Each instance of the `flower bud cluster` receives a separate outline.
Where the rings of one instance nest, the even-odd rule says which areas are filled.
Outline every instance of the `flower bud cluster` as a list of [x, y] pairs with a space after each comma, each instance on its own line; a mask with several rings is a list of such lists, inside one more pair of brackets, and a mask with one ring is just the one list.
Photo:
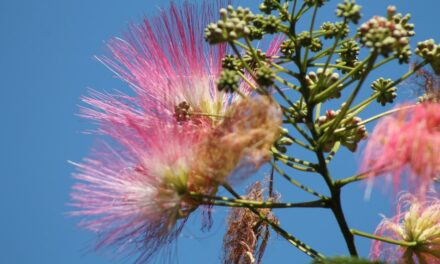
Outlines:
[[260, 4], [259, 7], [260, 10], [265, 13], [268, 14], [273, 13], [271, 12], [279, 8], [280, 6], [280, 0], [264, 0], [263, 3]]
[[393, 103], [393, 102], [397, 95], [396, 90], [397, 92], [397, 88], [390, 85], [394, 82], [390, 79], [385, 79], [381, 77], [373, 82], [371, 85], [372, 89], [379, 93], [378, 97], [376, 98], [377, 102], [384, 106], [388, 103]]
[[222, 69], [236, 71], [242, 70], [243, 66], [239, 59], [232, 55], [226, 55], [222, 60]]
[[274, 84], [274, 80], [275, 76], [276, 76], [274, 72], [270, 67], [266, 65], [262, 65], [262, 66], [257, 68], [256, 71], [255, 76], [256, 74], [256, 82], [261, 86], [266, 87], [270, 86]]
[[[348, 117], [342, 121], [340, 126], [335, 132], [330, 135], [323, 144], [323, 151], [330, 152], [336, 142], [339, 142], [353, 152], [357, 150], [358, 144], [360, 141], [365, 139], [368, 137], [368, 133], [364, 125], [358, 125], [363, 120], [358, 117]], [[328, 110], [325, 115], [318, 118], [317, 122], [318, 128], [331, 121], [335, 119], [340, 112], [340, 110], [336, 111]]]
[[299, 123], [304, 123], [306, 122], [307, 110], [307, 105], [302, 101], [298, 101], [294, 103], [293, 106], [288, 108], [288, 110], [287, 110], [290, 115], [290, 118], [294, 120], [294, 122]]
[[280, 46], [280, 52], [287, 58], [292, 58], [294, 55], [296, 50], [296, 46], [294, 41], [290, 39], [283, 41]]
[[425, 41], [417, 43], [416, 54], [418, 55], [424, 59], [428, 62], [429, 62], [435, 74], [440, 75], [440, 45], [435, 43], [434, 39], [430, 39]]
[[321, 25], [320, 29], [324, 34], [324, 38], [326, 39], [330, 39], [339, 36], [340, 39], [343, 39], [347, 37], [350, 31], [348, 26], [346, 23], [342, 22], [330, 23], [332, 22], [325, 22]]
[[249, 23], [254, 19], [254, 14], [247, 8], [239, 7], [236, 9], [229, 5], [226, 10], [225, 8], [220, 9], [220, 13], [221, 19], [216, 23], [212, 23], [207, 26], [205, 30], [205, 40], [209, 42], [210, 44], [214, 44], [231, 41], [238, 39], [245, 36], [248, 36], [250, 33]]
[[[308, 88], [312, 90], [316, 93], [318, 93], [325, 90], [331, 86], [339, 80], [339, 74], [337, 73], [333, 73], [333, 69], [328, 69], [324, 71], [324, 69], [323, 68], [319, 68], [316, 72], [310, 72], [305, 78], [306, 83]], [[337, 91], [328, 98], [339, 98], [341, 95], [339, 91]], [[337, 87], [341, 89], [342, 85], [342, 84]]]
[[310, 48], [311, 51], [316, 52], [321, 50], [323, 45], [320, 39], [318, 38], [313, 38], [308, 31], [303, 31], [297, 35], [296, 43], [298, 46]]
[[238, 90], [240, 82], [240, 77], [237, 73], [236, 71], [230, 70], [223, 70], [220, 75], [219, 79], [217, 81], [217, 89], [220, 91], [224, 91], [229, 93], [233, 93], [233, 92]]
[[253, 18], [253, 23], [254, 27], [263, 31], [266, 33], [271, 34], [277, 33], [281, 22], [280, 18], [277, 17], [272, 15], [266, 16], [260, 15], [256, 15], [254, 19]]
[[401, 14], [397, 14], [388, 19], [384, 17], [376, 16], [363, 24], [361, 26], [358, 30], [358, 34], [360, 38], [360, 42], [365, 46], [370, 48], [374, 51], [386, 57], [391, 53], [397, 54], [401, 63], [408, 61], [411, 54], [409, 47], [409, 37], [414, 36], [413, 24], [407, 23], [410, 17], [408, 14], [403, 18]]
[[[358, 57], [360, 50], [359, 44], [355, 41], [353, 40], [349, 40], [351, 41], [345, 42], [341, 45], [341, 49], [342, 51], [340, 54], [340, 58], [336, 60], [336, 64], [343, 66], [350, 67], [355, 67], [358, 62]], [[342, 72], [345, 73], [349, 71], [343, 69]]]
[[336, 16], [344, 18], [347, 20], [352, 21], [356, 25], [361, 17], [360, 9], [361, 11], [361, 6], [357, 5], [354, 0], [344, 0], [344, 3], [338, 4], [336, 12]]

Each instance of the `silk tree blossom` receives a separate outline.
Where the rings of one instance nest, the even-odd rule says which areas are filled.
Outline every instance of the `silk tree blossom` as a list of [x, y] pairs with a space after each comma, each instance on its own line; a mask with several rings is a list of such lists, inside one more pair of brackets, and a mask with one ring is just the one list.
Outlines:
[[[225, 6], [231, 1], [225, 0], [203, 1], [201, 5], [192, 4], [186, 1], [181, 7], [172, 2], [169, 10], [161, 12], [160, 16], [150, 20], [146, 19], [139, 25], [132, 25], [123, 38], [114, 38], [107, 43], [109, 55], [97, 58], [102, 62], [121, 79], [128, 83], [134, 92], [134, 97], [120, 92], [109, 94], [95, 91], [91, 91], [89, 96], [82, 99], [90, 106], [82, 108], [82, 116], [96, 121], [101, 124], [100, 133], [109, 134], [124, 130], [132, 123], [147, 127], [157, 118], [164, 120], [192, 121], [196, 125], [203, 124], [216, 125], [230, 106], [242, 98], [235, 93], [226, 93], [217, 89], [216, 82], [221, 73], [222, 65], [222, 59], [226, 54], [227, 50], [226, 45], [210, 46], [203, 38], [203, 31], [208, 22], [218, 19], [216, 15], [221, 6]], [[265, 56], [272, 56], [278, 52], [281, 40], [278, 36], [269, 46]], [[248, 96], [252, 94], [254, 90], [244, 82], [239, 86], [240, 93]]]
[[[197, 118], [198, 120], [217, 121], [231, 104], [239, 99], [238, 95], [225, 93], [217, 90], [216, 83], [221, 71], [222, 64], [221, 60], [226, 54], [226, 45], [210, 46], [203, 40], [203, 30], [208, 22], [217, 19], [216, 15], [221, 6], [225, 6], [230, 1], [225, 0], [205, 1], [200, 6], [186, 2], [180, 7], [171, 2], [170, 11], [161, 11], [160, 16], [150, 20], [146, 19], [139, 25], [132, 25], [123, 38], [114, 38], [107, 43], [110, 55], [98, 58], [121, 79], [128, 83], [135, 93], [135, 97], [119, 94], [109, 95], [93, 92], [90, 97], [84, 98], [85, 102], [91, 105], [93, 109], [85, 109], [82, 115], [106, 123], [112, 121], [111, 127], [117, 126], [124, 128], [129, 121], [147, 124], [159, 114], [161, 119], [171, 119], [182, 114], [195, 116], [200, 115], [210, 118]], [[242, 85], [240, 91], [248, 96], [253, 90], [247, 85]], [[131, 108], [133, 116], [126, 116], [119, 118], [127, 107]]]
[[[148, 127], [150, 122], [154, 123], [154, 118], [173, 119], [180, 110], [181, 106], [187, 106], [186, 110], [215, 118], [224, 112], [226, 107], [238, 98], [234, 95], [228, 95], [217, 90], [215, 82], [221, 71], [221, 59], [226, 53], [226, 45], [211, 47], [203, 41], [203, 28], [209, 21], [217, 19], [215, 15], [220, 7], [229, 2], [225, 0], [203, 1], [202, 6], [185, 2], [182, 6], [178, 6], [172, 2], [169, 10], [161, 11], [161, 15], [153, 19], [145, 19], [141, 25], [132, 25], [123, 38], [114, 38], [108, 42], [109, 55], [98, 58], [121, 79], [128, 83], [134, 92], [134, 96], [118, 93], [110, 95], [93, 91], [89, 97], [83, 99], [91, 108], [83, 108], [83, 116], [97, 121], [103, 125], [102, 132], [111, 133], [108, 129], [116, 129], [123, 130], [131, 123], [143, 124]], [[243, 86], [243, 93], [248, 94], [251, 90]]]
[[98, 150], [92, 158], [85, 159], [83, 163], [75, 163], [79, 171], [74, 177], [81, 182], [74, 186], [72, 195], [73, 205], [79, 209], [73, 215], [85, 217], [81, 225], [99, 234], [101, 238], [97, 248], [116, 245], [121, 253], [133, 253], [140, 252], [140, 262], [146, 261], [176, 238], [190, 213], [200, 205], [190, 197], [189, 193], [194, 192], [206, 195], [215, 195], [218, 186], [232, 174], [244, 176], [256, 169], [269, 158], [269, 149], [280, 133], [281, 115], [279, 107], [270, 97], [257, 97], [252, 99], [243, 100], [233, 105], [219, 125], [215, 128], [198, 126], [195, 130], [193, 124], [188, 122], [171, 124], [159, 121], [150, 128], [146, 129], [133, 124], [129, 134], [115, 134], [114, 138], [122, 148], [115, 150], [109, 146]]
[[173, 241], [179, 233], [188, 215], [197, 208], [198, 204], [185, 195], [192, 190], [209, 195], [216, 193], [215, 187], [199, 184], [193, 179], [199, 179], [194, 177], [195, 153], [197, 144], [201, 139], [201, 132], [194, 133], [191, 128], [180, 126], [173, 126], [157, 123], [154, 129], [148, 129], [148, 135], [143, 136], [145, 143], [131, 144], [121, 149], [115, 149], [107, 145], [96, 150], [92, 158], [85, 159], [83, 163], [75, 163], [79, 172], [73, 176], [80, 182], [73, 186], [72, 199], [72, 205], [78, 208], [72, 215], [85, 217], [80, 225], [99, 234], [100, 238], [97, 248], [115, 245], [119, 248], [119, 252], [126, 254], [139, 254], [139, 262], [148, 260], [154, 253]]
[[439, 176], [440, 168], [440, 105], [436, 103], [431, 103], [427, 102], [413, 106], [399, 106], [403, 110], [398, 111], [392, 115], [384, 118], [377, 124], [369, 140], [365, 149], [361, 169], [366, 172], [372, 181], [378, 175], [386, 174], [388, 180], [392, 182], [396, 190], [401, 186], [404, 180], [407, 184], [409, 189], [413, 191], [420, 197], [424, 196], [435, 179]]
[[414, 263], [425, 264], [429, 263], [431, 264], [440, 263], [440, 200], [436, 197], [430, 197], [423, 201], [408, 193], [406, 193], [400, 196], [397, 208], [397, 215], [390, 219], [384, 218], [377, 228], [375, 232], [378, 235], [390, 238], [399, 241], [413, 243], [413, 246], [400, 246], [375, 240], [372, 244], [370, 256], [375, 259], [382, 259], [390, 263], [399, 263], [410, 264]]

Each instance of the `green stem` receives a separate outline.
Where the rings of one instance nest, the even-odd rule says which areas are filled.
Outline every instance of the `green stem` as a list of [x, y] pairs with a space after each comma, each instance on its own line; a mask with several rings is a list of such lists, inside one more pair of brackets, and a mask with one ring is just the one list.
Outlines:
[[325, 160], [327, 164], [331, 162], [331, 160], [332, 160], [339, 149], [341, 145], [340, 141], [336, 142], [334, 146], [328, 155], [325, 159]]
[[284, 158], [277, 156], [279, 155], [274, 155], [274, 158], [279, 161], [283, 163], [287, 166], [294, 169], [305, 172], [316, 172], [315, 168], [303, 166], [297, 165], [293, 163], [288, 161], [289, 160], [283, 159]]
[[327, 200], [321, 199], [313, 201], [308, 202], [294, 203], [285, 203], [271, 202], [257, 201], [241, 199], [235, 199], [226, 197], [212, 196], [205, 195], [193, 192], [189, 192], [189, 198], [196, 200], [206, 203], [218, 206], [240, 207], [263, 208], [328, 208]]
[[[329, 53], [333, 51], [333, 46], [322, 51], [313, 57], [308, 60], [309, 64], [312, 62], [324, 57]], [[350, 38], [343, 40], [338, 43], [338, 46], [353, 39], [354, 38]], [[334, 51], [335, 53], [338, 51]]]
[[414, 247], [418, 244], [417, 243], [416, 241], [411, 242], [395, 240], [390, 238], [383, 237], [367, 233], [353, 229], [350, 229], [351, 233], [354, 235], [362, 236], [363, 237], [381, 241], [384, 242], [397, 245], [404, 247]]
[[391, 114], [397, 112], [412, 108], [416, 107], [416, 105], [411, 105], [407, 106], [393, 109], [390, 110], [374, 116], [364, 120], [360, 122], [355, 125], [349, 126], [335, 130], [335, 133], [340, 132], [354, 128], [364, 125], [380, 118]]
[[364, 172], [353, 176], [338, 180], [335, 182], [335, 186], [336, 186], [339, 188], [341, 188], [346, 185], [350, 183], [359, 181], [363, 180], [367, 177], [368, 173], [369, 172]]
[[[318, 5], [315, 5], [314, 8], [313, 13], [309, 30], [310, 37], [312, 37], [313, 28], [315, 23], [317, 13], [318, 9]], [[304, 55], [302, 67], [303, 67], [303, 71], [305, 72], [307, 68], [308, 58], [310, 48], [308, 47], [306, 47], [305, 53]]]
[[290, 135], [284, 135], [287, 137], [293, 141], [293, 142], [302, 147], [309, 150], [314, 151], [314, 149], [310, 146], [295, 138]]
[[284, 177], [284, 178], [295, 186], [317, 197], [321, 199], [328, 199], [328, 197], [319, 193], [304, 185], [303, 185], [289, 176], [285, 173], [273, 162], [270, 163], [277, 172], [279, 174]]
[[271, 150], [274, 155], [278, 158], [284, 159], [290, 161], [306, 166], [310, 167], [312, 168], [317, 166], [318, 165], [307, 161], [306, 161], [292, 157], [289, 156], [281, 153], [275, 148], [273, 147]]

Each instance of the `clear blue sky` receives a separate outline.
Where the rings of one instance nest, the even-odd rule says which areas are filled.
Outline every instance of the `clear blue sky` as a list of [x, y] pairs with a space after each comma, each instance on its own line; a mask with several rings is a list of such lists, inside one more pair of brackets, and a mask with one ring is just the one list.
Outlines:
[[[90, 250], [95, 236], [76, 227], [77, 219], [67, 217], [70, 186], [74, 183], [70, 175], [74, 169], [66, 160], [78, 161], [88, 153], [93, 137], [81, 133], [92, 126], [77, 117], [79, 98], [90, 87], [100, 90], [125, 89], [125, 84], [113, 78], [111, 73], [92, 57], [103, 53], [104, 41], [124, 30], [127, 23], [139, 21], [142, 17], [155, 15], [158, 6], [166, 6], [169, 1], [149, 0], [114, 1], [110, 0], [38, 0], [1, 0], [0, 5], [0, 111], [1, 115], [0, 144], [1, 183], [0, 198], [0, 263], [20, 264], [31, 263], [95, 264], [108, 263], [118, 263]], [[328, 212], [317, 210], [292, 210], [280, 213], [282, 225], [291, 232], [327, 255], [344, 254], [346, 250], [333, 219]], [[225, 211], [219, 208], [215, 213], [215, 223], [211, 232], [205, 233], [198, 232], [198, 220], [189, 221], [176, 247], [176, 257], [180, 263], [219, 263]], [[398, 6], [398, 11], [406, 12], [411, 11], [417, 32], [416, 41], [432, 37], [440, 42], [440, 32], [438, 25], [440, 1], [434, 0], [372, 0], [357, 1], [364, 6], [364, 20], [375, 14], [385, 14], [386, 5], [393, 4]], [[380, 219], [379, 212], [388, 213], [391, 201], [379, 191], [373, 193], [373, 198], [367, 202], [363, 200], [363, 186], [353, 184], [344, 194], [344, 208], [351, 226], [371, 232]], [[305, 263], [308, 259], [281, 239], [273, 235], [263, 262], [267, 263]], [[338, 154], [333, 169], [334, 175], [349, 176], [356, 171], [356, 160], [352, 155]], [[385, 77], [394, 77], [406, 70], [406, 66], [398, 67], [385, 67]], [[366, 256], [370, 241], [357, 239], [361, 254]], [[325, 8], [318, 19], [322, 21], [331, 18], [334, 8]], [[283, 196], [284, 200], [291, 201], [302, 197], [289, 188], [290, 192]], [[404, 86], [399, 93], [405, 96], [410, 95], [409, 88]], [[242, 0], [243, 5], [256, 1]], [[286, 185], [280, 179], [279, 186]], [[331, 1], [331, 7], [337, 2]]]

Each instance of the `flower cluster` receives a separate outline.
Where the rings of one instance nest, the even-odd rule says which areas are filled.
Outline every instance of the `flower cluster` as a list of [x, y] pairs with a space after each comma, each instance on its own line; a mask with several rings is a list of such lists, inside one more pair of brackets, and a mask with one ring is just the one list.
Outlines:
[[363, 24], [361, 26], [358, 31], [361, 43], [365, 46], [370, 48], [380, 54], [386, 57], [392, 52], [398, 56], [400, 63], [407, 62], [411, 53], [409, 49], [409, 37], [414, 36], [414, 25], [407, 22], [411, 17], [407, 15], [403, 17], [401, 14], [394, 14], [396, 8], [392, 7], [388, 7], [388, 18], [376, 16]]
[[[312, 72], [309, 72], [305, 79], [306, 84], [309, 89], [313, 90], [314, 93], [318, 93], [325, 90], [330, 87], [334, 84], [338, 82], [339, 78], [339, 74], [338, 73], [334, 73], [332, 69], [328, 69], [324, 70], [323, 68], [318, 68], [316, 72], [310, 71]], [[338, 90], [335, 94], [331, 95], [330, 98], [339, 98], [341, 94]], [[340, 88], [342, 87], [342, 83], [336, 87]]]
[[371, 84], [371, 88], [378, 93], [377, 99], [376, 100], [383, 106], [387, 104], [388, 103], [393, 103], [393, 102], [397, 95], [396, 90], [397, 92], [397, 88], [392, 86], [392, 80], [390, 79], [379, 78]]
[[[353, 152], [357, 150], [358, 144], [361, 140], [365, 140], [368, 136], [368, 133], [364, 125], [359, 124], [363, 120], [358, 117], [349, 117], [344, 120], [341, 124], [340, 128], [335, 131], [323, 144], [323, 150], [326, 152], [330, 152], [336, 142], [339, 142], [348, 149]], [[324, 116], [319, 117], [317, 123], [319, 128], [321, 128], [328, 123], [336, 118], [340, 111], [328, 110]]]
[[416, 54], [425, 59], [430, 63], [433, 70], [434, 70], [435, 74], [440, 75], [440, 45], [436, 44], [434, 40], [430, 39], [425, 41], [418, 43], [416, 50]]

